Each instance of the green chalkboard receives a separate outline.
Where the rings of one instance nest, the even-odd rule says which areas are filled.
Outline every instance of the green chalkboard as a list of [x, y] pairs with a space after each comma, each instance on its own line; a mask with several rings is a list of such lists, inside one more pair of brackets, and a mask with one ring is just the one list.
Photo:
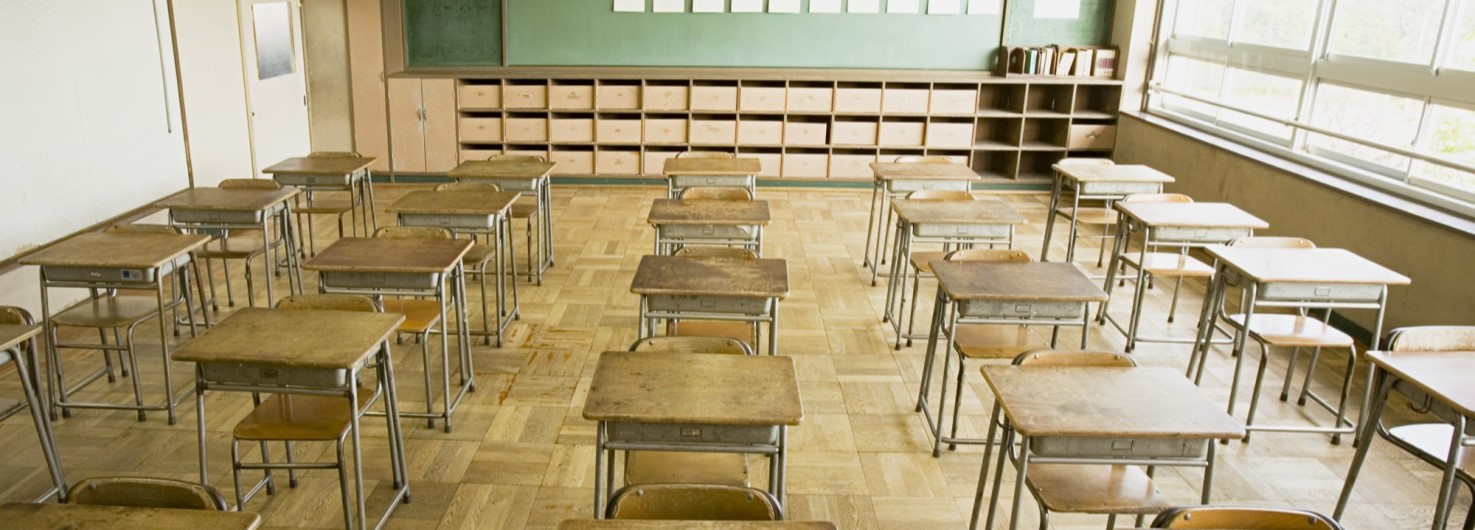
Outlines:
[[1048, 46], [1052, 44], [1071, 45], [1104, 45], [1109, 43], [1115, 0], [1080, 0], [1080, 18], [1048, 19], [1035, 19], [1034, 14], [1036, 0], [1010, 0], [1007, 29], [1004, 38], [1006, 45], [1013, 47]]
[[412, 66], [500, 66], [502, 62], [501, 0], [404, 0], [404, 11], [406, 62]]

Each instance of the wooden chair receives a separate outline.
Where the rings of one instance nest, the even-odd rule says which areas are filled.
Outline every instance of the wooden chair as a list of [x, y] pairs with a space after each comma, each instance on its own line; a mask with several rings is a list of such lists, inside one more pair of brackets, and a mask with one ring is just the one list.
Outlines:
[[[534, 264], [534, 252], [533, 241], [535, 228], [538, 224], [539, 216], [543, 214], [536, 192], [522, 194], [509, 210], [510, 219], [525, 221], [526, 233], [528, 276], [529, 281], [535, 281], [541, 286], [541, 275], [542, 263]], [[536, 155], [504, 154], [491, 155], [487, 160], [492, 161], [525, 162], [545, 162], [546, 158]], [[512, 276], [516, 278], [515, 265]], [[540, 245], [547, 243], [540, 241]]]
[[[483, 337], [484, 344], [490, 345], [492, 333], [492, 315], [488, 308], [489, 297], [487, 287], [488, 268], [491, 264], [491, 260], [496, 254], [495, 239], [488, 235], [470, 249], [462, 259], [463, 268], [468, 279], [474, 275], [479, 282], [482, 303]], [[500, 187], [495, 184], [478, 182], [456, 182], [437, 185], [434, 191], [500, 191]], [[513, 307], [519, 307], [520, 300], [516, 282], [512, 281], [511, 289], [513, 294]], [[473, 236], [473, 242], [477, 239]]]
[[[904, 276], [899, 279], [898, 309], [907, 307], [907, 299], [906, 280], [909, 275], [912, 280], [912, 292], [917, 294], [921, 278], [932, 278], [930, 261], [943, 259], [951, 249], [950, 245], [944, 244], [941, 250], [911, 251], [908, 257], [909, 261], [908, 267], [903, 269]], [[918, 190], [907, 194], [906, 199], [917, 201], [971, 201], [976, 198], [969, 192], [952, 190]], [[908, 314], [912, 317], [906, 326], [907, 333], [898, 333], [894, 349], [901, 350], [903, 338], [909, 348], [913, 343], [911, 337], [917, 301], [914, 295]], [[897, 329], [904, 328], [898, 323]], [[943, 157], [935, 157], [946, 161]], [[919, 162], [923, 163], [938, 163], [936, 162]]]
[[502, 190], [498, 185], [492, 183], [459, 181], [461, 182], [444, 183], [438, 185], [433, 189], [436, 191], [489, 191], [494, 192]]
[[1316, 245], [1311, 241], [1307, 239], [1296, 237], [1253, 236], [1238, 238], [1230, 243], [1231, 246], [1257, 248], [1299, 248], [1303, 249], [1316, 248]]
[[[751, 322], [716, 320], [682, 319], [684, 320], [671, 320], [667, 322], [666, 337], [714, 337], [729, 338], [741, 342], [753, 351], [757, 351], [759, 323]], [[707, 259], [758, 259], [757, 255], [750, 250], [742, 248], [708, 247], [684, 247], [675, 254], [679, 256], [699, 257]]]
[[680, 200], [706, 200], [746, 202], [753, 200], [752, 196], [746, 188], [728, 187], [711, 187], [699, 186], [682, 189]]
[[642, 339], [632, 344], [630, 351], [635, 352], [692, 353], [709, 353], [755, 355], [754, 351], [745, 342], [728, 337], [670, 336], [658, 336]]
[[[305, 240], [309, 254], [315, 255], [315, 235], [313, 215], [333, 215], [336, 219], [339, 239], [344, 236], [343, 216], [352, 213], [357, 224], [356, 209], [362, 205], [357, 194], [352, 190], [348, 191], [348, 201], [334, 198], [325, 200], [317, 196], [323, 192], [305, 188], [293, 206], [293, 212], [296, 216], [301, 239]], [[307, 158], [339, 158], [358, 157], [358, 153], [348, 152], [324, 152], [311, 152]], [[371, 214], [366, 211], [366, 216]]]
[[[1112, 208], [1111, 201], [1107, 201], [1103, 207], [1082, 207], [1078, 209], [1062, 208], [1059, 212], [1068, 219], [1074, 219], [1075, 224], [1099, 227], [1102, 232], [1097, 238], [1101, 241], [1097, 264], [1098, 268], [1103, 265], [1105, 250], [1108, 243], [1114, 239], [1114, 228], [1118, 220], [1118, 213]], [[1074, 158], [1068, 157], [1060, 160], [1056, 165], [1094, 165], [1105, 166], [1116, 165], [1112, 160], [1104, 158]], [[1066, 244], [1073, 247], [1077, 242], [1073, 239]]]
[[[1189, 247], [1178, 247], [1172, 252], [1160, 252], [1148, 247], [1145, 258], [1137, 252], [1124, 250], [1122, 254], [1123, 268], [1144, 269], [1146, 274], [1147, 288], [1153, 287], [1155, 278], [1173, 278], [1175, 281], [1167, 319], [1169, 323], [1174, 322], [1180, 291], [1184, 278], [1212, 278], [1215, 268], [1200, 260], [1188, 255]], [[1123, 198], [1121, 202], [1143, 202], [1192, 203], [1193, 199], [1187, 195], [1171, 193], [1156, 193], [1154, 194], [1132, 194]], [[1129, 325], [1128, 330], [1137, 330], [1142, 310], [1142, 299], [1133, 297], [1132, 321]], [[1135, 334], [1130, 334], [1126, 350], [1130, 352], [1135, 348]], [[1117, 276], [1122, 279], [1120, 285], [1125, 284], [1127, 278], [1124, 270]]]
[[1328, 517], [1311, 511], [1279, 508], [1215, 506], [1174, 507], [1159, 514], [1153, 522], [1151, 528], [1178, 529], [1182, 530], [1231, 528], [1245, 530], [1342, 530], [1342, 526]]
[[730, 159], [734, 158], [733, 153], [709, 151], [687, 151], [676, 154], [676, 157], [686, 159]]
[[[385, 313], [397, 313], [405, 315], [405, 320], [396, 330], [397, 334], [412, 334], [421, 346], [425, 385], [426, 413], [434, 414], [433, 408], [430, 355], [429, 350], [429, 336], [439, 323], [442, 317], [442, 307], [438, 301], [408, 298], [382, 299], [381, 305]], [[448, 229], [437, 227], [420, 227], [386, 226], [377, 229], [373, 237], [393, 239], [452, 239], [453, 235]], [[434, 427], [434, 418], [427, 418], [428, 427]], [[441, 340], [450, 340], [443, 336]]]
[[615, 494], [607, 510], [607, 517], [611, 519], [679, 520], [779, 521], [783, 519], [781, 505], [767, 492], [755, 488], [714, 485], [652, 484], [623, 488]]
[[[231, 274], [229, 264], [231, 260], [239, 260], [243, 262], [244, 276], [247, 287], [248, 305], [254, 308], [254, 275], [251, 268], [251, 260], [264, 254], [261, 230], [231, 230], [223, 232], [195, 254], [198, 258], [204, 260], [206, 266], [211, 306], [218, 313], [219, 309], [216, 295], [213, 268], [214, 261], [221, 261], [226, 281], [225, 286], [229, 307], [235, 307], [235, 302], [230, 281]], [[239, 178], [222, 180], [217, 186], [222, 189], [281, 189], [280, 185], [272, 179]], [[271, 244], [273, 248], [279, 247], [284, 241], [278, 236]], [[278, 269], [277, 264], [269, 263], [265, 265], [269, 272]]]
[[213, 486], [170, 479], [138, 477], [95, 477], [79, 481], [70, 488], [68, 495], [68, 503], [82, 505], [96, 505], [226, 511], [230, 510], [223, 496]]
[[758, 259], [758, 256], [751, 249], [736, 247], [698, 246], [684, 246], [675, 252], [675, 256], [706, 258], [745, 259]]

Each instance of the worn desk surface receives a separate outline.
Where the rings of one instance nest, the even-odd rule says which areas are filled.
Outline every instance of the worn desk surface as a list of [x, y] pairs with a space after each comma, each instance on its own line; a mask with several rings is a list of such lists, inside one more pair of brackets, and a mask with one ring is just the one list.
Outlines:
[[1207, 247], [1208, 253], [1222, 264], [1240, 272], [1254, 281], [1263, 283], [1298, 282], [1397, 285], [1405, 285], [1411, 283], [1409, 278], [1344, 249], [1322, 248], [1300, 249], [1216, 246]]
[[954, 163], [941, 164], [923, 163], [898, 163], [876, 162], [869, 164], [877, 180], [981, 180], [980, 176], [967, 166]]
[[31, 325], [11, 324], [0, 324], [0, 351], [7, 350], [12, 348], [40, 334], [42, 327], [38, 324]]
[[1475, 351], [1463, 352], [1397, 352], [1373, 351], [1367, 353], [1367, 358], [1379, 368], [1427, 393], [1434, 399], [1449, 406], [1462, 415], [1475, 417], [1475, 386], [1470, 383], [1470, 375], [1475, 373]]
[[1099, 302], [1107, 300], [1107, 294], [1074, 264], [1053, 262], [1001, 263], [934, 260], [930, 263], [943, 291], [953, 300], [1032, 301]]
[[646, 255], [642, 257], [631, 285], [631, 293], [643, 295], [676, 295], [784, 298], [789, 294], [788, 270], [786, 261], [781, 259], [745, 259]]
[[83, 234], [61, 241], [23, 257], [19, 261], [22, 265], [152, 269], [157, 268], [201, 247], [210, 240], [210, 236], [195, 234], [112, 233], [95, 232]]
[[1202, 228], [1242, 228], [1261, 229], [1268, 228], [1268, 223], [1231, 204], [1225, 203], [1198, 203], [1141, 202], [1121, 201], [1113, 205], [1125, 215], [1146, 225], [1156, 227], [1164, 226]]
[[263, 170], [264, 173], [276, 175], [282, 174], [293, 175], [344, 175], [360, 171], [368, 167], [375, 161], [375, 157], [294, 157], [279, 162]]
[[462, 162], [448, 173], [449, 177], [457, 179], [468, 178], [502, 178], [535, 179], [549, 175], [556, 164], [550, 162], [528, 161], [509, 161], [480, 160]]
[[792, 359], [780, 356], [753, 356], [718, 354], [682, 354], [612, 351], [600, 356], [584, 406], [583, 417], [588, 420], [668, 424], [741, 425], [798, 425], [803, 418], [796, 373]]
[[1173, 177], [1145, 165], [1057, 165], [1052, 166], [1054, 170], [1067, 179], [1079, 182], [1151, 182], [1170, 183], [1176, 181]]
[[516, 192], [466, 190], [455, 191], [417, 191], [408, 193], [388, 206], [386, 210], [392, 213], [470, 215], [501, 215], [513, 204], [521, 194]]
[[771, 217], [768, 202], [763, 200], [745, 201], [702, 200], [656, 199], [652, 205], [647, 220], [650, 225], [706, 225], [719, 224], [728, 225], [761, 226], [769, 224]]
[[956, 225], [975, 224], [1021, 224], [1028, 221], [1004, 201], [993, 199], [987, 199], [968, 201], [937, 201], [897, 199], [891, 203], [898, 217], [909, 223], [934, 225], [941, 224]]
[[663, 165], [663, 175], [668, 176], [733, 176], [756, 175], [761, 172], [761, 161], [756, 158], [736, 157], [738, 158], [668, 158]]
[[375, 353], [380, 343], [390, 336], [404, 319], [401, 314], [322, 310], [296, 310], [288, 311], [260, 308], [242, 308], [178, 348], [171, 356], [174, 361], [210, 363], [242, 363], [328, 369], [350, 369], [360, 366]]
[[302, 265], [305, 270], [336, 272], [419, 273], [444, 273], [454, 268], [474, 243], [468, 239], [399, 239], [377, 238], [341, 238]]
[[997, 366], [982, 367], [983, 375], [1017, 431], [1028, 436], [1212, 439], [1241, 438], [1245, 430], [1178, 370], [1158, 367], [1118, 368], [1091, 367]]
[[559, 524], [558, 530], [836, 530], [834, 523], [813, 521], [678, 521], [669, 520], [566, 520]]
[[260, 526], [260, 515], [250, 512], [223, 512], [219, 511], [66, 504], [51, 504], [8, 503], [0, 506], [0, 519], [6, 527], [39, 530], [89, 530], [96, 529], [119, 530], [152, 530], [165, 529], [194, 530], [204, 529], [221, 530], [253, 530]]
[[243, 189], [197, 188], [187, 189], [161, 200], [154, 205], [159, 208], [189, 210], [256, 211], [263, 211], [294, 197], [301, 192], [298, 188], [287, 187], [280, 189]]

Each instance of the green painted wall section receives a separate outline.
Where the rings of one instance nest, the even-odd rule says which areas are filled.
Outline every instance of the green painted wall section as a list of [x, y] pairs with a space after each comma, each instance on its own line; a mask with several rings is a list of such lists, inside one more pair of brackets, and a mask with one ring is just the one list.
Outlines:
[[413, 66], [500, 66], [502, 61], [501, 0], [404, 0], [406, 62]]
[[1004, 39], [1009, 46], [1045, 46], [1053, 44], [1069, 45], [1104, 45], [1109, 43], [1115, 2], [1111, 0], [1081, 0], [1080, 17], [1073, 19], [1035, 19], [1034, 14], [1036, 0], [1010, 0], [1008, 4], [1008, 25]]

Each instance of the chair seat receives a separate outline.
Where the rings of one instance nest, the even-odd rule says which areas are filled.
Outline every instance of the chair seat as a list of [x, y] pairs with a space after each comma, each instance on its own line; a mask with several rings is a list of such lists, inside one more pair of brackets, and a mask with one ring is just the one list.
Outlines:
[[125, 296], [105, 297], [84, 301], [53, 316], [51, 322], [63, 326], [88, 327], [122, 327], [157, 314], [159, 305], [151, 292], [149, 296]]
[[441, 320], [441, 304], [434, 300], [404, 299], [385, 299], [382, 304], [384, 313], [397, 313], [405, 315], [405, 320], [396, 331], [403, 333], [413, 333], [418, 334], [427, 332]]
[[[1396, 439], [1418, 451], [1424, 459], [1439, 462], [1445, 462], [1449, 452], [1449, 444], [1451, 437], [1452, 425], [1441, 423], [1427, 423], [1407, 425], [1390, 428], [1389, 433]], [[1475, 451], [1466, 449], [1463, 453], [1458, 471], [1467, 477], [1475, 478]]]
[[342, 436], [350, 426], [350, 408], [348, 400], [340, 397], [307, 395], [273, 394], [266, 398], [248, 415], [237, 423], [233, 431], [233, 438], [246, 441], [281, 440], [306, 441], [333, 441]]
[[703, 246], [683, 246], [679, 255], [683, 257], [704, 258], [752, 259], [753, 255], [751, 251], [745, 248], [737, 247]]
[[1027, 327], [1020, 325], [971, 324], [959, 324], [956, 329], [954, 342], [955, 348], [963, 357], [971, 359], [1010, 359], [1038, 347], [1030, 344]]
[[[1161, 252], [1148, 252], [1146, 258], [1145, 263], [1142, 267], [1150, 274], [1157, 276], [1207, 277], [1212, 277], [1214, 270], [1211, 266], [1193, 257], [1177, 253]], [[1138, 267], [1139, 254], [1135, 252], [1126, 252], [1122, 255], [1131, 266]]]
[[463, 257], [462, 261], [463, 265], [469, 268], [475, 268], [479, 269], [494, 255], [496, 248], [495, 246], [483, 243], [476, 243]]
[[733, 321], [697, 320], [681, 320], [678, 324], [671, 326], [668, 330], [668, 335], [679, 336], [723, 337], [736, 339], [752, 346], [754, 341], [752, 323]]
[[1095, 225], [1116, 225], [1119, 213], [1111, 209], [1090, 207], [1077, 209], [1067, 208], [1061, 209], [1061, 213], [1068, 218], [1074, 218], [1078, 224]]
[[[1252, 317], [1249, 328], [1252, 337], [1270, 346], [1289, 347], [1353, 347], [1353, 338], [1313, 317], [1290, 314], [1257, 314]], [[1229, 318], [1236, 327], [1243, 327], [1243, 315], [1235, 314]]]
[[1173, 506], [1173, 502], [1162, 494], [1141, 467], [1118, 465], [1033, 464], [1029, 466], [1028, 483], [1039, 495], [1047, 509], [1054, 512], [1102, 514], [1155, 514]]
[[229, 238], [213, 240], [195, 253], [199, 259], [245, 259], [254, 254], [262, 252], [263, 243], [260, 237], [260, 231], [239, 231], [244, 234], [233, 231]]
[[946, 258], [947, 253], [939, 251], [923, 251], [921, 252], [914, 252], [910, 254], [910, 260], [912, 267], [921, 273], [926, 274], [931, 274], [932, 272], [930, 261], [938, 260], [942, 260]]
[[328, 200], [315, 200], [311, 206], [304, 204], [294, 207], [293, 211], [297, 213], [308, 214], [335, 214], [340, 215], [349, 212], [355, 207], [351, 202]]
[[632, 451], [627, 454], [625, 466], [625, 483], [630, 484], [710, 484], [746, 487], [750, 486], [748, 464], [745, 455], [732, 453], [708, 453], [653, 451]]
[[510, 217], [518, 219], [530, 218], [536, 216], [538, 209], [538, 203], [535, 197], [528, 197], [524, 196], [519, 198], [509, 209]]

